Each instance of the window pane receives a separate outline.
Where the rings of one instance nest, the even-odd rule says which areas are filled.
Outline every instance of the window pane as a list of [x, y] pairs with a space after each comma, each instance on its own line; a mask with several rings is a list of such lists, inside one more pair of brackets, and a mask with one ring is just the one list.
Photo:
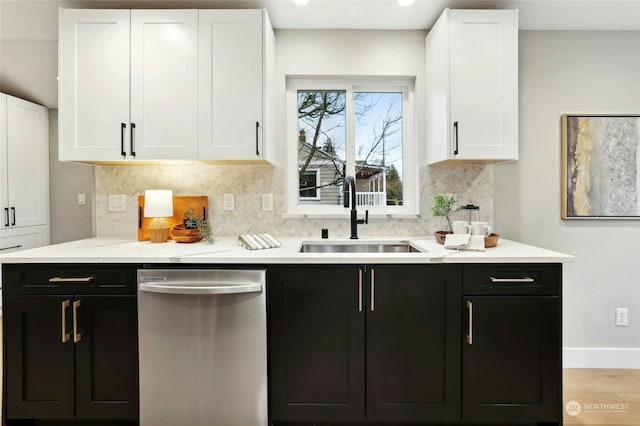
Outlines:
[[355, 121], [355, 138], [357, 195], [358, 205], [372, 206], [403, 205], [403, 160], [403, 125], [402, 92], [354, 92]]
[[342, 186], [345, 170], [346, 161], [345, 150], [346, 134], [345, 109], [346, 91], [297, 91], [298, 127], [299, 134], [298, 143], [299, 203], [305, 204], [342, 205]]

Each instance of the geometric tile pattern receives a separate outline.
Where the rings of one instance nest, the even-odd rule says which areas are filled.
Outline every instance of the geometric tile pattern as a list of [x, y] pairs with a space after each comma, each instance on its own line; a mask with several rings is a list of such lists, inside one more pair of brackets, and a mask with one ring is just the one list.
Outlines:
[[[328, 228], [331, 238], [349, 237], [349, 219], [283, 218], [286, 207], [286, 179], [284, 167], [263, 165], [255, 166], [194, 164], [190, 165], [118, 166], [96, 166], [96, 225], [98, 237], [137, 238], [137, 197], [147, 189], [172, 189], [175, 195], [207, 195], [209, 203], [209, 219], [214, 235], [223, 236], [236, 236], [240, 234], [269, 232], [276, 236], [320, 237], [322, 228]], [[483, 219], [493, 223], [493, 165], [474, 166], [464, 165], [421, 165], [420, 170], [420, 214], [414, 218], [370, 218], [369, 225], [358, 227], [359, 235], [365, 237], [388, 236], [427, 236], [442, 228], [442, 220], [432, 216], [431, 211], [434, 196], [440, 193], [455, 193], [460, 205], [471, 203], [480, 206], [480, 213]], [[126, 212], [108, 212], [108, 194], [127, 194]], [[222, 207], [222, 195], [225, 191], [235, 195], [235, 211], [224, 211]], [[262, 211], [261, 197], [262, 193], [273, 193], [274, 210], [269, 212]]]

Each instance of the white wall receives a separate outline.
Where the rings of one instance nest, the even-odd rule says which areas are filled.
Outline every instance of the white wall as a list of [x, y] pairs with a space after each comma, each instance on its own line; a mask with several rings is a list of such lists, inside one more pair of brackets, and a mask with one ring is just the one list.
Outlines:
[[[560, 220], [561, 172], [560, 116], [565, 113], [599, 113], [603, 114], [632, 113], [640, 114], [640, 32], [572, 31], [520, 31], [519, 85], [520, 159], [517, 163], [494, 167], [494, 220], [499, 233], [509, 238], [571, 254], [576, 257], [575, 263], [564, 265], [563, 344], [565, 348], [565, 366], [640, 367], [640, 220]], [[616, 327], [614, 323], [615, 307], [629, 307], [629, 327]]]

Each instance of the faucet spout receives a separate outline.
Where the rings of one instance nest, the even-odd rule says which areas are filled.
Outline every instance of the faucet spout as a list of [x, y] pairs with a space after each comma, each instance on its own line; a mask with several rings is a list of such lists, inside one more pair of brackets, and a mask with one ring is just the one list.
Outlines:
[[[365, 215], [365, 219], [357, 219], [356, 196], [356, 189], [355, 178], [352, 176], [347, 176], [344, 181], [345, 187], [345, 193], [348, 190], [350, 196], [351, 214], [350, 225], [351, 223], [351, 234], [350, 239], [358, 239], [357, 230], [357, 224], [368, 224], [368, 210], [366, 210]], [[348, 198], [344, 196], [344, 207], [347, 208], [349, 207]]]

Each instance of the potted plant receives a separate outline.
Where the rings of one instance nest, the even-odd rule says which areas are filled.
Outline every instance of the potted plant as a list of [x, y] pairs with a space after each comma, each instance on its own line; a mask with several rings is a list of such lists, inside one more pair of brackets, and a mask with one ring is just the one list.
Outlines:
[[[213, 244], [215, 240], [213, 236], [211, 228], [204, 216], [196, 216], [194, 207], [189, 207], [182, 212], [184, 213], [183, 225], [178, 225], [173, 228], [174, 240], [178, 235], [178, 237], [184, 237], [182, 242], [192, 242], [204, 239], [211, 244]], [[181, 242], [180, 238], [175, 241]]]
[[444, 217], [448, 229], [440, 230], [435, 232], [434, 235], [438, 243], [443, 244], [447, 234], [452, 233], [451, 215], [456, 211], [455, 206], [456, 200], [454, 195], [444, 194], [435, 195], [434, 204], [432, 208], [432, 214], [435, 216]]

